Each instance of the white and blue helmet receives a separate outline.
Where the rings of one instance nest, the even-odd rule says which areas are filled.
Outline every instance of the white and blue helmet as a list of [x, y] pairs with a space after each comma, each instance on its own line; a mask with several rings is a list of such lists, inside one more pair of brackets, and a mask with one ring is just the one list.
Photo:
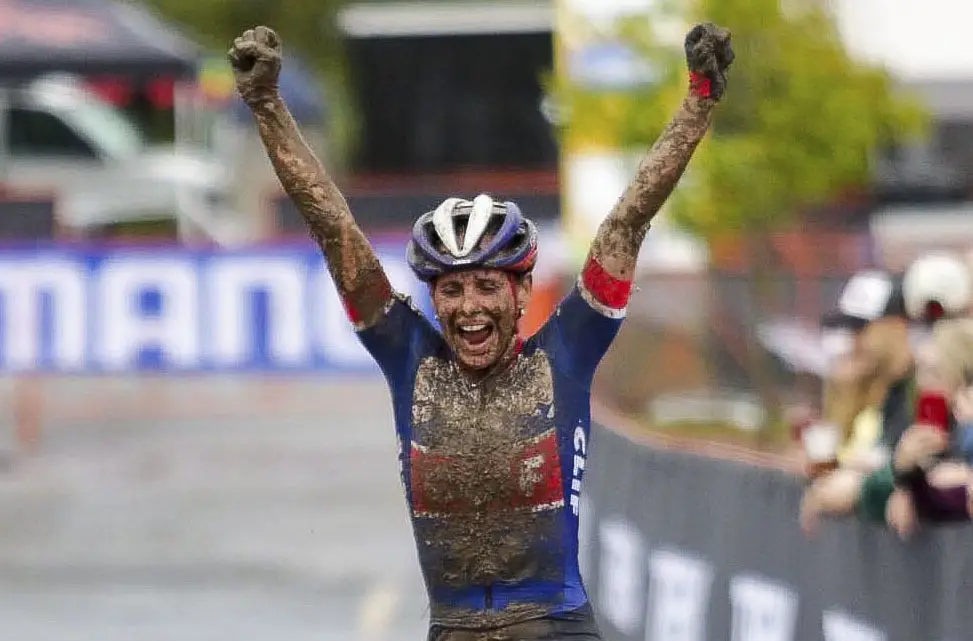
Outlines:
[[419, 279], [428, 282], [447, 272], [473, 268], [493, 268], [517, 274], [528, 274], [535, 266], [537, 255], [537, 233], [535, 225], [522, 214], [518, 206], [510, 201], [498, 202], [486, 194], [480, 194], [472, 201], [456, 198], [448, 198], [435, 209], [422, 215], [415, 223], [407, 251], [408, 264]]

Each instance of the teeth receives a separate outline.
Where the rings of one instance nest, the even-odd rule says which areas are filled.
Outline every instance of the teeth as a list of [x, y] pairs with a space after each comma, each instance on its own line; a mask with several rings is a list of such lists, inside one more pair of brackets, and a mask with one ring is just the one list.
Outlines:
[[487, 328], [487, 324], [481, 324], [477, 325], [461, 326], [460, 329], [467, 332], [474, 332], [482, 330]]

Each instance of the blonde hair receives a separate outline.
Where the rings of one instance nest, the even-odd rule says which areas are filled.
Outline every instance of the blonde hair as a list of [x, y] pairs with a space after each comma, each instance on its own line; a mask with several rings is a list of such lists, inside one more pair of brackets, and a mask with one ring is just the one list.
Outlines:
[[823, 417], [836, 426], [846, 435], [851, 435], [856, 417], [867, 408], [880, 405], [891, 383], [900, 375], [901, 363], [911, 361], [911, 352], [901, 322], [897, 319], [877, 319], [863, 329], [859, 339], [867, 345], [864, 353], [856, 353], [845, 358], [844, 363], [829, 374], [824, 381], [823, 400]]
[[934, 326], [930, 343], [935, 355], [937, 368], [944, 379], [954, 390], [968, 385], [973, 377], [973, 319], [967, 318], [961, 318], [941, 321]]

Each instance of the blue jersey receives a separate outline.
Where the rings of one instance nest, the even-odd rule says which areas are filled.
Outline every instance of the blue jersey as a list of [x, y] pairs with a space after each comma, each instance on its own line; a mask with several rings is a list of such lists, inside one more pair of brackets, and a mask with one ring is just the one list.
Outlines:
[[572, 611], [588, 603], [578, 564], [578, 508], [590, 429], [590, 389], [595, 370], [621, 325], [623, 312], [599, 304], [579, 282], [538, 332], [522, 343], [516, 361], [502, 373], [476, 384], [460, 374], [443, 337], [405, 297], [394, 296], [382, 320], [357, 335], [381, 367], [390, 388], [400, 452], [400, 468], [434, 624], [462, 628], [492, 627]]

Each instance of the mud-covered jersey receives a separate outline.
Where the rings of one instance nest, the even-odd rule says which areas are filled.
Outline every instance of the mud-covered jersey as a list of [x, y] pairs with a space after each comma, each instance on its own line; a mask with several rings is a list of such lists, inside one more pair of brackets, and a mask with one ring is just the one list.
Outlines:
[[413, 526], [419, 559], [430, 601], [432, 623], [452, 627], [491, 627], [575, 610], [588, 602], [578, 565], [578, 508], [590, 430], [590, 387], [597, 366], [620, 328], [625, 311], [600, 303], [580, 281], [536, 334], [521, 343], [516, 361], [502, 373], [476, 384], [461, 374], [441, 333], [405, 298], [395, 294], [379, 323], [357, 333], [384, 373], [390, 389], [400, 450], [400, 470]]

